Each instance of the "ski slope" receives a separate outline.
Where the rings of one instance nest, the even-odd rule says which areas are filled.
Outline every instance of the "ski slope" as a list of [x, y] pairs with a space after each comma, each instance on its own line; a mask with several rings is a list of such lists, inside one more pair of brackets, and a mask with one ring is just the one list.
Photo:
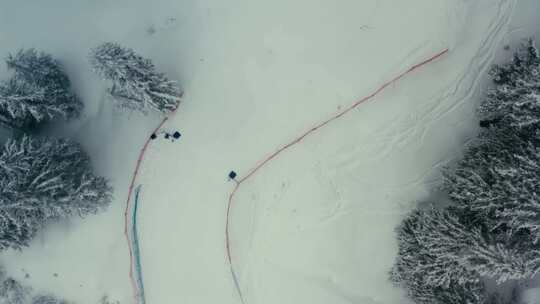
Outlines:
[[[460, 138], [448, 138], [448, 130], [440, 129], [440, 124], [468, 106], [464, 104], [475, 92], [474, 88], [490, 63], [510, 18], [513, 2], [490, 2], [449, 4], [431, 2], [415, 3], [414, 12], [430, 11], [423, 24], [408, 23], [415, 13], [395, 15], [398, 11], [407, 12], [407, 7], [380, 10], [378, 32], [365, 35], [375, 42], [353, 41], [342, 53], [352, 52], [346, 66], [331, 64], [337, 54], [331, 51], [341, 40], [328, 42], [314, 37], [322, 35], [321, 31], [298, 25], [296, 15], [288, 19], [276, 9], [284, 30], [271, 28], [268, 38], [258, 45], [259, 36], [234, 39], [233, 32], [251, 34], [262, 30], [241, 28], [234, 21], [219, 29], [232, 39], [221, 44], [227, 59], [222, 68], [214, 67], [205, 75], [222, 79], [201, 85], [202, 91], [186, 89], [186, 104], [170, 124], [185, 133], [180, 145], [157, 145], [151, 156], [152, 167], [141, 179], [146, 188], [143, 201], [152, 200], [141, 208], [143, 239], [143, 257], [148, 301], [172, 302], [176, 299], [203, 304], [220, 298], [222, 302], [239, 303], [223, 260], [223, 215], [228, 192], [235, 184], [226, 182], [226, 175], [232, 168], [240, 174], [312, 125], [372, 90], [394, 74], [446, 46], [451, 47], [448, 57], [403, 81], [354, 113], [333, 124], [281, 156], [242, 187], [231, 215], [231, 249], [240, 287], [247, 303], [386, 303], [399, 302], [401, 295], [385, 279], [394, 254], [392, 229], [410, 203], [427, 190], [426, 176], [443, 163], [446, 155], [434, 152], [456, 149]], [[229, 21], [261, 13], [263, 29], [265, 17], [275, 22], [258, 4], [249, 11], [230, 12]], [[357, 17], [358, 8], [349, 7], [341, 12], [356, 12], [335, 27], [334, 32], [344, 32]], [[176, 189], [175, 200], [164, 196], [159, 204], [159, 193], [170, 193], [165, 189]], [[227, 77], [233, 66], [246, 81], [240, 83], [237, 77]], [[160, 234], [174, 230], [175, 238], [165, 243]], [[281, 50], [272, 50], [272, 40], [282, 40]], [[212, 120], [221, 126], [201, 133]], [[434, 30], [442, 19], [450, 25], [439, 31]], [[399, 38], [390, 36], [401, 19]], [[324, 16], [331, 9], [321, 4], [319, 15]], [[474, 9], [482, 12], [487, 18], [479, 18]], [[159, 185], [151, 181], [167, 177]], [[382, 21], [391, 19], [393, 24], [386, 26]], [[160, 229], [152, 219], [160, 218]], [[185, 178], [179, 178], [179, 172], [185, 172]], [[170, 255], [176, 258], [163, 263]], [[191, 117], [206, 117], [203, 121]]]
[[[31, 275], [27, 282], [38, 288], [62, 294], [80, 304], [93, 303], [105, 292], [124, 303], [133, 303], [128, 246], [124, 238], [123, 210], [127, 191], [140, 148], [161, 118], [114, 112], [102, 94], [104, 85], [89, 71], [85, 56], [89, 48], [110, 39], [134, 48], [154, 60], [159, 68], [181, 82], [186, 94], [178, 112], [163, 125], [164, 130], [179, 130], [183, 137], [174, 143], [160, 138], [150, 143], [136, 182], [144, 187], [138, 195], [137, 226], [146, 303], [241, 303], [227, 263], [225, 229], [228, 197], [237, 184], [226, 179], [230, 169], [245, 177], [251, 168], [317, 123], [335, 115], [392, 78], [443, 49], [450, 50], [444, 56], [387, 87], [383, 92], [276, 157], [250, 178], [236, 191], [229, 218], [231, 259], [245, 303], [336, 303], [404, 303], [403, 292], [388, 283], [387, 274], [397, 250], [393, 229], [413, 204], [433, 194], [440, 168], [457, 156], [463, 143], [475, 132], [474, 110], [487, 70], [505, 37], [516, 1], [512, 0], [424, 0], [252, 1], [242, 0], [220, 1], [202, 0], [110, 1], [97, 0], [75, 3], [64, 0], [51, 0], [47, 5], [29, 1], [16, 6], [24, 12], [11, 10], [15, 3], [0, 2], [0, 25], [18, 33], [0, 30], [0, 42], [14, 48], [0, 50], [1, 56], [21, 46], [40, 46], [62, 59], [76, 87], [88, 105], [84, 120], [50, 130], [82, 140], [95, 160], [97, 171], [109, 177], [115, 187], [115, 202], [106, 214], [54, 226], [23, 253], [10, 252], [3, 255], [13, 276]], [[48, 36], [36, 34], [36, 26], [57, 34]]]

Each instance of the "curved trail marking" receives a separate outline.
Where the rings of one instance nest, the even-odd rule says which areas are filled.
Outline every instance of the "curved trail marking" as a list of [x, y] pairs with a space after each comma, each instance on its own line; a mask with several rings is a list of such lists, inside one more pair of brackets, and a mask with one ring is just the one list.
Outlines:
[[236, 289], [242, 303], [245, 304], [245, 302], [234, 267], [232, 262], [229, 235], [229, 227], [230, 211], [234, 196], [242, 183], [254, 175], [261, 168], [285, 150], [301, 142], [304, 138], [333, 121], [336, 120], [357, 107], [364, 102], [374, 97], [389, 86], [413, 71], [437, 59], [447, 53], [449, 49], [445, 49], [423, 61], [412, 66], [408, 69], [385, 83], [372, 93], [355, 102], [347, 108], [342, 111], [319, 123], [296, 138], [280, 148], [270, 155], [261, 161], [251, 169], [248, 172], [245, 176], [237, 180], [235, 180], [236, 184], [229, 196], [226, 217], [226, 223], [225, 232], [227, 259], [229, 264], [232, 278]]
[[[142, 275], [137, 267], [138, 263], [140, 263], [140, 257], [138, 256], [139, 250], [132, 245], [129, 230], [129, 222], [131, 207], [131, 200], [136, 180], [143, 160], [151, 139], [151, 135], [157, 133], [169, 118], [175, 114], [180, 104], [167, 116], [163, 118], [157, 126], [148, 136], [143, 146], [140, 151], [128, 190], [128, 196], [125, 204], [124, 219], [124, 233], [128, 246], [130, 261], [129, 277], [132, 285], [133, 293], [134, 303], [145, 303], [144, 295], [144, 291], [138, 287], [139, 277], [142, 283]], [[137, 271], [137, 277], [133, 277], [134, 270]], [[133, 231], [136, 231], [136, 227], [132, 227]], [[137, 250], [134, 255], [134, 249]], [[136, 195], [138, 198], [138, 190]], [[135, 222], [131, 224], [137, 224]]]
[[131, 220], [131, 236], [129, 240], [132, 245], [134, 262], [133, 260], [131, 267], [134, 267], [136, 277], [134, 279], [137, 287], [138, 293], [137, 299], [140, 304], [145, 304], [146, 302], [144, 290], [144, 285], [142, 273], [142, 268], [140, 254], [140, 250], [138, 234], [137, 225], [137, 214], [139, 202], [139, 197], [142, 185], [138, 185], [135, 190], [135, 196], [131, 214], [130, 216]]

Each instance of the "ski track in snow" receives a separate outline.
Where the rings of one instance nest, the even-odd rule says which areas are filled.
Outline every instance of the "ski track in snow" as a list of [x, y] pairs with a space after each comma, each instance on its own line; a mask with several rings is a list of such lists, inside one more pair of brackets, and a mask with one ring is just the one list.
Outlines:
[[[239, 0], [235, 2], [159, 0], [149, 5], [147, 1], [93, 1], [83, 4], [62, 0], [53, 0], [50, 4], [3, 2], [1, 40], [6, 46], [4, 53], [23, 47], [39, 47], [62, 60], [81, 98], [88, 101], [89, 118], [73, 135], [88, 146], [100, 172], [115, 180], [115, 189], [130, 189], [112, 204], [110, 212], [87, 219], [68, 234], [55, 229], [22, 253], [6, 254], [7, 271], [22, 280], [25, 272], [31, 273], [28, 284], [80, 303], [92, 303], [105, 292], [122, 303], [145, 303], [167, 303], [322, 303], [403, 304], [402, 294], [388, 283], [385, 274], [393, 257], [392, 228], [415, 200], [438, 180], [432, 176], [458, 153], [465, 132], [471, 131], [472, 109], [486, 73], [507, 30], [517, 0], [424, 0], [401, 3], [389, 0], [344, 1], [280, 1], [268, 3]], [[148, 55], [173, 78], [181, 80], [190, 96], [182, 110], [187, 115], [180, 120], [163, 119], [153, 133], [166, 124], [181, 129], [187, 135], [182, 142], [167, 147], [142, 136], [155, 126], [144, 120], [117, 119], [106, 107], [94, 112], [102, 85], [92, 80], [83, 56], [102, 39], [117, 41]], [[330, 113], [339, 112], [361, 93], [368, 92], [419, 60], [446, 46], [450, 51], [443, 61], [407, 78], [372, 101], [317, 132], [246, 180], [251, 165], [262, 166], [259, 160]], [[231, 168], [245, 176], [243, 186], [225, 183], [223, 177]], [[146, 187], [140, 198], [137, 219], [137, 189], [141, 183]], [[524, 4], [531, 16], [515, 15], [517, 20], [533, 19], [533, 10]], [[222, 227], [232, 224], [225, 238]], [[129, 249], [129, 283], [126, 256]], [[235, 207], [224, 204], [228, 196]], [[510, 30], [521, 33], [521, 24]], [[145, 266], [143, 287], [141, 264]], [[61, 274], [51, 280], [50, 272]], [[141, 237], [138, 251], [137, 229]]]
[[242, 183], [251, 177], [268, 163], [277, 157], [283, 152], [299, 143], [301, 143], [303, 139], [332, 122], [340, 118], [356, 108], [360, 105], [376, 96], [381, 92], [408, 74], [423, 66], [432, 62], [447, 53], [449, 49], [444, 49], [444, 50], [419, 63], [414, 65], [394, 78], [386, 82], [372, 93], [355, 102], [344, 110], [324, 121], [319, 123], [290, 142], [277, 150], [269, 156], [265, 158], [251, 169], [245, 176], [236, 181], [236, 184], [229, 196], [227, 208], [225, 232], [227, 259], [229, 263], [232, 278], [242, 303], [246, 303], [239, 283], [237, 275], [232, 262], [229, 235], [229, 220], [230, 210], [232, 206], [234, 195], [240, 187]]
[[[403, 145], [416, 138], [412, 135], [420, 133], [419, 141], [423, 144], [427, 131], [426, 125], [433, 124], [462, 106], [465, 101], [471, 100], [490, 65], [497, 51], [495, 47], [503, 40], [502, 30], [510, 24], [512, 13], [517, 1], [498, 0], [497, 5], [497, 10], [488, 27], [488, 31], [475, 54], [470, 61], [468, 68], [443, 90], [437, 92], [428, 99], [433, 100], [415, 122], [400, 132], [392, 134], [391, 143], [386, 145], [385, 150], [378, 154], [375, 161], [381, 161], [397, 145]], [[409, 70], [384, 85], [372, 95], [355, 103], [349, 108], [332, 118], [318, 125], [264, 159], [239, 180], [229, 196], [227, 214], [226, 229], [227, 257], [230, 267], [232, 278], [242, 303], [248, 302], [245, 298], [239, 278], [232, 261], [228, 235], [229, 213], [233, 199], [241, 184], [269, 161], [286, 149], [300, 142], [304, 137], [330, 121], [341, 116], [367, 99], [371, 98], [388, 85], [394, 82], [409, 72]], [[430, 172], [445, 164], [439, 162], [409, 183], [392, 186], [396, 188], [402, 188], [421, 183]], [[343, 169], [350, 166], [354, 161], [348, 160], [343, 163]], [[350, 155], [349, 159], [354, 159], [355, 151], [348, 150], [346, 154]], [[450, 98], [458, 101], [450, 104], [442, 102]], [[251, 240], [255, 239], [255, 231], [251, 230]], [[437, 57], [449, 50], [447, 49], [433, 57]], [[422, 125], [424, 130], [418, 131], [418, 125]], [[423, 47], [420, 46], [410, 53], [413, 53]], [[365, 299], [375, 303], [379, 303], [373, 299]], [[345, 292], [340, 292], [342, 296], [346, 298]], [[340, 191], [333, 185], [336, 192]], [[334, 282], [331, 286], [338, 287]], [[249, 260], [243, 262], [249, 265]], [[334, 216], [330, 215], [325, 221]], [[250, 252], [248, 259], [252, 257]], [[380, 133], [374, 136], [381, 136]]]
[[[500, 38], [499, 32], [508, 23], [514, 2], [500, 1], [497, 15], [493, 18], [489, 31], [480, 48], [471, 60], [471, 66], [443, 91], [437, 92], [433, 97], [434, 101], [418, 119], [427, 123], [434, 123], [443, 116], [453, 111], [461, 105], [463, 101], [468, 100], [474, 93], [481, 76], [489, 66], [487, 63], [491, 62], [495, 51], [492, 46], [498, 42]], [[299, 143], [305, 138], [331, 122], [340, 118], [366, 101], [374, 97], [392, 84], [411, 72], [424, 65], [429, 63], [447, 53], [448, 48], [413, 66], [381, 86], [371, 94], [357, 101], [337, 114], [311, 128], [258, 163], [241, 178], [237, 182], [229, 196], [226, 215], [225, 238], [227, 260], [229, 264], [232, 280], [240, 299], [243, 304], [247, 303], [237, 274], [232, 259], [232, 251], [229, 240], [229, 214], [232, 207], [235, 195], [244, 181], [249, 179], [269, 162], [291, 147]], [[384, 151], [377, 156], [382, 159], [388, 153], [393, 146], [405, 144], [401, 141], [411, 140], [410, 134], [418, 134], [417, 125], [413, 125], [392, 136], [391, 142]], [[130, 189], [130, 195], [134, 184], [140, 163], [146, 149], [146, 144], [141, 151], [141, 156], [137, 164]], [[448, 105], [441, 102], [455, 96], [460, 92], [459, 102]], [[424, 46], [421, 45], [411, 51], [409, 55], [404, 57], [404, 62]], [[427, 171], [412, 182], [416, 183], [421, 182], [428, 173]], [[134, 283], [134, 296], [136, 300], [139, 293], [136, 289], [136, 283]], [[426, 130], [423, 130], [419, 140], [423, 142]], [[164, 119], [153, 133], [160, 129], [166, 119]], [[128, 211], [130, 198], [127, 199], [126, 215]], [[132, 263], [134, 263], [131, 251], [131, 244], [129, 244]], [[134, 282], [132, 272], [130, 267], [130, 276]], [[348, 155], [353, 155], [355, 151], [349, 151]], [[351, 165], [350, 161], [346, 161], [347, 167]], [[333, 288], [340, 288], [334, 282]], [[331, 219], [333, 215], [329, 215], [326, 220]], [[339, 206], [332, 213], [337, 213]], [[335, 185], [334, 186], [335, 191], [339, 191]], [[404, 186], [410, 186], [410, 184], [405, 184]], [[344, 293], [340, 292], [344, 297]]]
[[[232, 206], [233, 199], [236, 192], [242, 183], [251, 177], [265, 165], [278, 156], [286, 150], [301, 142], [305, 138], [330, 123], [340, 118], [356, 108], [360, 105], [374, 97], [391, 85], [395, 83], [408, 74], [423, 66], [432, 62], [447, 53], [449, 49], [445, 49], [440, 52], [421, 62], [412, 66], [408, 69], [392, 79], [386, 82], [372, 93], [355, 102], [347, 108], [324, 121], [319, 123], [263, 160], [252, 169], [243, 177], [236, 182], [236, 185], [230, 194], [227, 207], [225, 232], [226, 248], [226, 253], [230, 268], [232, 280], [242, 303], [246, 303], [242, 294], [241, 288], [232, 261], [229, 240], [229, 213]], [[148, 136], [141, 150], [134, 170], [129, 188], [124, 215], [125, 221], [125, 228], [124, 233], [127, 241], [129, 253], [130, 267], [129, 276], [132, 283], [134, 301], [137, 303], [145, 303], [144, 292], [142, 285], [142, 276], [140, 268], [140, 260], [138, 243], [136, 234], [136, 221], [132, 219], [136, 215], [136, 211], [131, 211], [132, 205], [132, 195], [135, 190], [136, 200], [139, 194], [139, 188], [135, 189], [135, 185], [142, 162], [151, 140], [150, 135], [158, 132], [170, 117], [165, 117], [158, 125]], [[131, 238], [129, 232], [130, 222], [133, 236]], [[171, 115], [177, 111], [175, 110]]]
[[[493, 58], [495, 52], [493, 45], [499, 43], [501, 38], [500, 31], [508, 24], [514, 2], [500, 0], [498, 4], [497, 15], [493, 18], [489, 27], [489, 31], [477, 52], [472, 58], [470, 67], [443, 91], [436, 92], [433, 96], [434, 101], [417, 119], [427, 124], [435, 122], [445, 115], [452, 112], [473, 95], [481, 77], [489, 66], [488, 64]], [[229, 196], [227, 208], [225, 232], [226, 253], [234, 286], [242, 303], [247, 303], [237, 274], [232, 259], [232, 251], [229, 239], [229, 229], [230, 211], [233, 205], [235, 195], [244, 181], [249, 179], [269, 162], [286, 150], [301, 142], [305, 138], [331, 122], [340, 118], [366, 101], [371, 99], [406, 75], [420, 67], [429, 63], [447, 53], [448, 49], [444, 50], [425, 60], [413, 66], [379, 87], [376, 91], [358, 101], [324, 121], [316, 125], [276, 151], [258, 163], [236, 182], [235, 186]], [[130, 252], [130, 276], [133, 286], [135, 300], [141, 299], [142, 290], [138, 290], [137, 280], [133, 275], [133, 269], [136, 263], [131, 242], [127, 235], [128, 219], [128, 212], [130, 208], [130, 201], [139, 168], [144, 156], [149, 141], [148, 139], [142, 150], [133, 175], [126, 204], [126, 235]], [[378, 158], [382, 159], [394, 146], [405, 144], [407, 140], [411, 140], [411, 134], [418, 134], [417, 123], [393, 135], [385, 150], [378, 154]], [[424, 45], [420, 45], [415, 49], [411, 50], [408, 55], [403, 57], [402, 64], [415, 53], [422, 49]], [[448, 105], [442, 102], [450, 97], [456, 98], [459, 92], [458, 102]], [[411, 183], [420, 183], [429, 172], [425, 172]], [[340, 210], [338, 205], [325, 220], [331, 219]], [[158, 132], [167, 119], [166, 117], [152, 133]], [[423, 142], [427, 129], [421, 130], [420, 142]], [[350, 166], [352, 161], [345, 161], [346, 166]], [[355, 155], [354, 151], [348, 151], [348, 155]], [[407, 187], [411, 184], [404, 184], [399, 187]], [[332, 288], [340, 288], [334, 283]], [[335, 191], [339, 191], [334, 184]], [[339, 292], [344, 296], [344, 292]]]
[[[388, 135], [378, 133], [374, 136], [381, 137], [386, 137], [391, 136], [390, 142], [377, 156], [373, 161], [379, 161], [383, 159], [390, 153], [393, 148], [406, 144], [409, 140], [416, 139], [411, 135], [420, 133], [419, 142], [423, 143], [428, 129], [425, 125], [435, 125], [442, 117], [451, 113], [461, 106], [475, 94], [479, 83], [488, 70], [497, 50], [493, 46], [499, 44], [504, 37], [500, 34], [502, 29], [508, 25], [515, 2], [511, 1], [500, 0], [498, 3], [497, 15], [493, 18], [485, 38], [482, 42], [480, 47], [470, 61], [469, 68], [465, 70], [456, 80], [448, 85], [446, 89], [437, 92], [428, 99], [433, 100], [424, 110], [422, 114], [412, 121], [410, 125], [399, 132]], [[353, 158], [358, 151], [347, 151], [349, 160], [343, 161], [341, 167], [345, 168], [354, 163]], [[420, 182], [433, 168], [425, 172], [411, 183], [394, 186], [397, 187], [407, 187], [414, 183]], [[450, 98], [458, 102], [447, 104], [443, 103]], [[420, 125], [423, 130], [418, 130]], [[435, 164], [438, 166], [442, 164]]]

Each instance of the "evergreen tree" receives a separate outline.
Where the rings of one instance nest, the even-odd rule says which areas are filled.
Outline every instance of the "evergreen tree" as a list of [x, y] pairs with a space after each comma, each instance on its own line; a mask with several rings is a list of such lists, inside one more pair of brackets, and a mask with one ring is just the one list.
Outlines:
[[118, 100], [121, 106], [132, 109], [140, 110], [144, 112], [149, 109], [156, 110], [165, 114], [175, 110], [179, 104], [182, 92], [175, 82], [167, 79], [163, 73], [156, 72], [154, 65], [149, 59], [144, 58], [136, 53], [133, 49], [123, 47], [118, 44], [109, 42], [101, 45], [92, 50], [90, 56], [90, 61], [95, 71], [104, 78], [112, 82], [112, 86], [109, 90], [110, 94]]
[[89, 158], [79, 145], [69, 140], [44, 138], [37, 139], [25, 136], [18, 140], [11, 140], [6, 143], [3, 152], [0, 156], [0, 229], [0, 249], [12, 248], [19, 249], [26, 246], [37, 230], [43, 226], [48, 220], [68, 217], [74, 215], [83, 216], [94, 213], [108, 205], [111, 199], [111, 189], [104, 178], [96, 176], [92, 173]]
[[7, 126], [18, 129], [29, 125], [38, 120], [42, 120], [45, 113], [51, 110], [56, 110], [51, 105], [44, 102], [46, 99], [44, 89], [21, 80], [18, 78], [13, 78], [0, 84], [0, 121]]
[[111, 300], [108, 295], [107, 296], [106, 294], [102, 296], [99, 301], [99, 304], [120, 304], [120, 302], [118, 301]]
[[460, 209], [449, 208], [442, 210], [415, 210], [406, 218], [398, 228], [398, 255], [391, 273], [391, 278], [394, 283], [407, 289], [409, 296], [418, 303], [486, 303], [487, 293], [484, 288], [482, 279], [490, 279], [499, 283], [515, 279], [531, 278], [535, 275], [540, 267], [540, 251], [531, 248], [511, 247], [507, 244], [501, 242], [491, 233], [486, 233], [480, 223], [464, 223], [463, 219], [467, 217], [466, 213], [462, 213]]
[[0, 290], [0, 299], [1, 303], [10, 304], [26, 304], [26, 298], [28, 293], [28, 289], [23, 286], [18, 282], [11, 278], [8, 278], [1, 283]]
[[484, 134], [482, 139], [468, 149], [456, 168], [444, 172], [444, 188], [459, 207], [479, 212], [490, 228], [494, 231], [500, 228], [508, 241], [522, 241], [523, 237], [530, 236], [524, 241], [537, 244], [540, 238], [540, 186], [540, 146], [531, 140], [526, 140], [514, 133], [508, 132], [497, 132], [493, 134]]
[[478, 231], [471, 230], [460, 222], [456, 215], [446, 210], [441, 211], [433, 209], [427, 210], [416, 210], [409, 214], [397, 229], [398, 241], [398, 255], [391, 273], [391, 280], [397, 285], [405, 288], [409, 296], [418, 303], [424, 304], [450, 304], [465, 303], [476, 304], [485, 303], [486, 293], [483, 285], [477, 272], [467, 266], [467, 253], [480, 237]]
[[16, 55], [10, 55], [6, 61], [8, 68], [15, 73], [11, 79], [0, 84], [0, 122], [13, 128], [23, 129], [32, 127], [39, 123], [62, 118], [66, 120], [77, 117], [81, 112], [83, 105], [71, 91], [69, 79], [63, 71], [59, 63], [46, 53], [39, 53], [33, 49], [19, 51]]
[[0, 303], [5, 304], [26, 304], [28, 295], [30, 292], [30, 288], [24, 286], [17, 281], [7, 276], [3, 267], [0, 267]]
[[418, 278], [415, 280], [422, 280], [422, 286], [438, 286], [447, 288], [454, 283], [462, 285], [466, 283], [475, 283], [479, 281], [479, 277], [464, 265], [463, 254], [474, 242], [477, 237], [478, 231], [471, 231], [459, 221], [455, 215], [449, 212], [431, 209], [429, 210], [415, 210], [402, 222], [397, 231], [399, 246], [399, 250], [393, 273], [394, 281], [408, 281], [412, 278]]
[[20, 249], [29, 245], [29, 241], [36, 235], [37, 231], [41, 228], [45, 221], [44, 215], [41, 210], [35, 209], [13, 208], [9, 208], [6, 210], [0, 207], [0, 251], [9, 248]]
[[32, 294], [32, 288], [23, 285], [17, 281], [12, 278], [8, 277], [5, 271], [1, 265], [0, 267], [0, 304], [5, 304], [68, 304], [69, 302], [55, 297], [51, 295], [39, 295], [32, 297], [29, 296]]
[[492, 124], [502, 128], [514, 128], [538, 134], [538, 128], [540, 125], [540, 58], [538, 50], [535, 45], [533, 40], [529, 39], [526, 43], [522, 45], [514, 55], [513, 60], [507, 64], [494, 66], [491, 73], [495, 86], [489, 90], [486, 98], [480, 106], [479, 111], [482, 120], [480, 125], [487, 126]]
[[480, 125], [485, 129], [467, 150], [456, 166], [443, 172], [443, 187], [454, 204], [442, 210], [416, 210], [409, 215], [398, 228], [399, 251], [391, 276], [395, 283], [406, 288], [410, 297], [419, 303], [484, 303], [489, 304], [516, 303], [518, 296], [514, 293], [510, 298], [486, 291], [483, 284], [487, 281], [502, 283], [511, 280], [531, 279], [540, 272], [540, 85], [540, 56], [533, 42], [530, 40], [515, 53], [512, 63], [495, 67], [492, 71], [495, 87], [489, 91], [479, 110], [482, 119]]
[[62, 299], [59, 299], [51, 295], [41, 295], [34, 297], [32, 300], [32, 304], [68, 304], [68, 302]]

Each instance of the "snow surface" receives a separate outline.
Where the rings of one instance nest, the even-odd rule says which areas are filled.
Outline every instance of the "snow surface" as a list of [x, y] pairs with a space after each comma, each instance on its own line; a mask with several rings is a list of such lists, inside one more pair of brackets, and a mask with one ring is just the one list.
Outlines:
[[[232, 255], [246, 303], [404, 303], [402, 291], [392, 286], [386, 277], [397, 250], [393, 229], [415, 202], [428, 198], [437, 182], [440, 168], [459, 155], [464, 142], [475, 132], [474, 108], [488, 68], [509, 32], [515, 0], [383, 0], [289, 1], [205, 0], [27, 1], [1, 0], [0, 11], [0, 57], [21, 47], [38, 47], [60, 58], [87, 107], [83, 120], [49, 130], [81, 140], [93, 158], [98, 172], [110, 178], [116, 190], [114, 203], [107, 212], [82, 220], [75, 220], [53, 226], [22, 253], [10, 252], [2, 255], [10, 274], [39, 289], [60, 294], [81, 304], [94, 303], [104, 292], [124, 303], [132, 303], [127, 246], [123, 234], [123, 211], [127, 188], [140, 146], [161, 117], [115, 112], [103, 94], [104, 84], [91, 72], [86, 59], [89, 49], [104, 41], [115, 40], [153, 59], [158, 68], [180, 81], [186, 93], [179, 112], [165, 124], [165, 129], [181, 131], [183, 137], [174, 143], [161, 139], [154, 141], [144, 162], [139, 183], [143, 185], [138, 219], [145, 289], [148, 303], [240, 303], [225, 257], [225, 217], [228, 195], [235, 185], [226, 179], [230, 169], [242, 176], [255, 164], [304, 131], [366, 95], [390, 78], [447, 47], [451, 51], [439, 60], [412, 73], [375, 98], [276, 158], [242, 185], [235, 198], [231, 216]], [[4, 67], [0, 68], [0, 75], [8, 77]]]

